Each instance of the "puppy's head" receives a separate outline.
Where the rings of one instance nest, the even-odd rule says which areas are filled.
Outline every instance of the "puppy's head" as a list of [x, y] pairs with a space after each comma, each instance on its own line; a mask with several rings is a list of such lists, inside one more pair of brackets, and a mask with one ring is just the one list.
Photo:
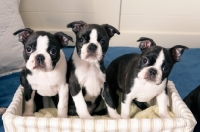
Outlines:
[[164, 48], [159, 46], [156, 46], [156, 44], [152, 39], [143, 37], [138, 40], [140, 43], [139, 48], [140, 48], [142, 52], [140, 60], [140, 64], [139, 62], [138, 67], [140, 70], [139, 74], [138, 72], [138, 77], [144, 79], [149, 82], [151, 82], [157, 85], [161, 84], [164, 79], [168, 78], [169, 75], [172, 69], [174, 64], [179, 61], [180, 61], [182, 53], [183, 53], [185, 49], [189, 49], [186, 47], [181, 45], [177, 45], [169, 49]]
[[35, 32], [31, 29], [27, 28], [25, 29], [21, 29], [17, 31], [14, 33], [12, 34], [17, 35], [18, 33], [19, 41], [23, 43], [24, 47], [23, 55], [26, 62], [26, 68], [27, 68], [32, 71], [33, 70], [39, 70], [47, 72], [53, 70], [60, 58], [60, 52], [62, 47], [66, 47], [68, 43], [68, 41], [73, 41], [71, 37], [61, 32], [58, 32], [54, 34], [48, 33], [50, 32], [40, 31]]
[[117, 29], [110, 25], [106, 24], [101, 25], [95, 24], [86, 24], [85, 22], [81, 21], [77, 21], [70, 23], [66, 26], [69, 28], [72, 28], [72, 30], [76, 35], [76, 48], [78, 56], [83, 60], [90, 62], [96, 62], [102, 60], [109, 46], [109, 41], [112, 36], [114, 36], [115, 33], [120, 34], [120, 33]]

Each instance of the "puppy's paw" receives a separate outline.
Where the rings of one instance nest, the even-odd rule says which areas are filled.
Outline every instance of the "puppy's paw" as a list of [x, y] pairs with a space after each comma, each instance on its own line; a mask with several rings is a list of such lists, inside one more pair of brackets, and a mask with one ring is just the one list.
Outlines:
[[25, 112], [24, 111], [23, 116], [34, 116], [34, 114], [33, 113]]
[[93, 119], [95, 118], [90, 115], [80, 115], [79, 117], [83, 119]]
[[110, 118], [117, 119], [121, 119], [121, 115], [120, 115], [117, 113], [113, 114], [113, 112], [110, 116]]

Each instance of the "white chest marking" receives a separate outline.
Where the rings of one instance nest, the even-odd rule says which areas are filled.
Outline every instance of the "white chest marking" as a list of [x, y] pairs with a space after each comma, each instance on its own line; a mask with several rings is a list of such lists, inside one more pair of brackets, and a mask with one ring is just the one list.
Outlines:
[[147, 102], [151, 100], [151, 99], [159, 94], [165, 89], [166, 85], [166, 83], [167, 79], [163, 80], [161, 84], [159, 85], [157, 85], [153, 83], [146, 81], [142, 79], [136, 78], [134, 81], [134, 85], [131, 89], [130, 95], [131, 93], [132, 99], [138, 98], [137, 99], [137, 101], [143, 102]]
[[85, 100], [93, 102], [95, 98], [99, 95], [100, 95], [101, 89], [102, 88], [104, 87], [105, 78], [105, 74], [101, 71], [98, 63], [97, 62], [91, 63], [80, 59], [77, 54], [76, 49], [75, 49], [73, 54], [73, 58], [75, 66], [76, 67], [75, 74], [81, 87], [85, 87], [86, 91], [87, 91], [86, 93]]
[[33, 90], [37, 90], [38, 93], [43, 96], [53, 96], [57, 94], [61, 86], [64, 86], [62, 85], [66, 84], [66, 70], [67, 68], [65, 56], [62, 50], [60, 50], [60, 59], [57, 63], [55, 67], [52, 71], [47, 72], [36, 70], [37, 71], [32, 71], [31, 70], [32, 74], [27, 76], [27, 79]]

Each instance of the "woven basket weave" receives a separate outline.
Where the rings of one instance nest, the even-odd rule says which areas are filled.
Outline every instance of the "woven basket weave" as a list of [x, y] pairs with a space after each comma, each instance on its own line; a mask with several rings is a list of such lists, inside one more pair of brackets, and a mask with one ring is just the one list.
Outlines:
[[170, 107], [171, 111], [175, 114], [176, 118], [169, 119], [161, 118], [157, 118], [149, 119], [145, 118], [141, 119], [134, 118], [130, 119], [121, 119], [117, 120], [111, 119], [104, 119], [100, 118], [91, 120], [91, 119], [67, 118], [55, 118], [33, 117], [24, 117], [20, 115], [22, 115], [23, 101], [23, 87], [19, 86], [10, 105], [3, 116], [3, 120], [4, 126], [6, 132], [47, 132], [45, 131], [52, 132], [80, 132], [84, 131], [85, 132], [103, 132], [107, 131], [112, 132], [162, 132], [160, 131], [166, 132], [170, 131], [185, 132], [192, 132], [196, 123], [196, 121], [190, 110], [187, 107], [180, 97], [172, 81], [168, 81], [168, 89], [169, 93], [168, 93], [170, 100]]

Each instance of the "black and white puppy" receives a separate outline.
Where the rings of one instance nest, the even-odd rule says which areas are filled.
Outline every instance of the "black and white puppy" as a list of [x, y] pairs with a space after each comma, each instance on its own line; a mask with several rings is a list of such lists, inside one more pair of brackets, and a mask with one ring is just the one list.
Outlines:
[[118, 30], [112, 26], [107, 24], [102, 25], [94, 24], [87, 24], [82, 21], [77, 21], [70, 23], [66, 26], [72, 29], [76, 36], [76, 43], [74, 51], [68, 63], [68, 80], [70, 93], [73, 98], [69, 98], [69, 115], [77, 115], [81, 118], [92, 118], [92, 114], [97, 107], [100, 103], [101, 97], [101, 92], [104, 87], [105, 79], [105, 74], [106, 70], [104, 64], [104, 57], [107, 50], [108, 50], [110, 38], [114, 36], [115, 33], [120, 34]]
[[37, 110], [43, 106], [42, 96], [55, 96], [54, 101], [55, 105], [58, 100], [56, 99], [56, 95], [59, 94], [58, 111], [58, 117], [67, 117], [68, 105], [68, 93], [69, 91], [67, 82], [66, 84], [67, 66], [67, 62], [64, 54], [62, 48], [67, 46], [68, 41], [73, 41], [71, 37], [61, 32], [58, 32], [54, 34], [48, 33], [50, 32], [40, 31], [35, 32], [31, 29], [28, 28], [24, 29], [20, 29], [13, 34], [19, 36], [19, 41], [23, 43], [24, 47], [23, 55], [26, 63], [26, 66], [21, 70], [20, 80], [21, 84], [24, 88], [25, 100], [25, 110], [23, 114], [25, 116], [29, 116], [33, 115], [34, 107], [34, 97], [36, 96], [35, 100]]
[[[117, 58], [113, 61], [111, 63], [108, 67], [106, 73], [106, 79], [107, 85], [103, 91], [103, 97], [106, 103], [109, 115], [112, 118], [130, 118], [130, 106], [132, 101], [135, 100], [141, 102], [149, 102], [152, 98], [156, 97], [157, 103], [159, 110], [159, 117], [169, 117], [167, 110], [168, 99], [166, 93], [166, 86], [168, 81], [168, 77], [172, 69], [174, 64], [180, 60], [183, 52], [187, 47], [179, 45], [173, 47], [168, 50], [168, 49], [156, 45], [156, 44], [153, 40], [149, 38], [142, 37], [137, 41], [140, 41], [139, 49], [140, 48], [142, 52], [141, 54], [132, 53], [134, 54], [126, 54]], [[121, 106], [121, 117], [116, 110], [118, 106], [118, 95], [115, 93], [118, 89], [122, 95]]]

